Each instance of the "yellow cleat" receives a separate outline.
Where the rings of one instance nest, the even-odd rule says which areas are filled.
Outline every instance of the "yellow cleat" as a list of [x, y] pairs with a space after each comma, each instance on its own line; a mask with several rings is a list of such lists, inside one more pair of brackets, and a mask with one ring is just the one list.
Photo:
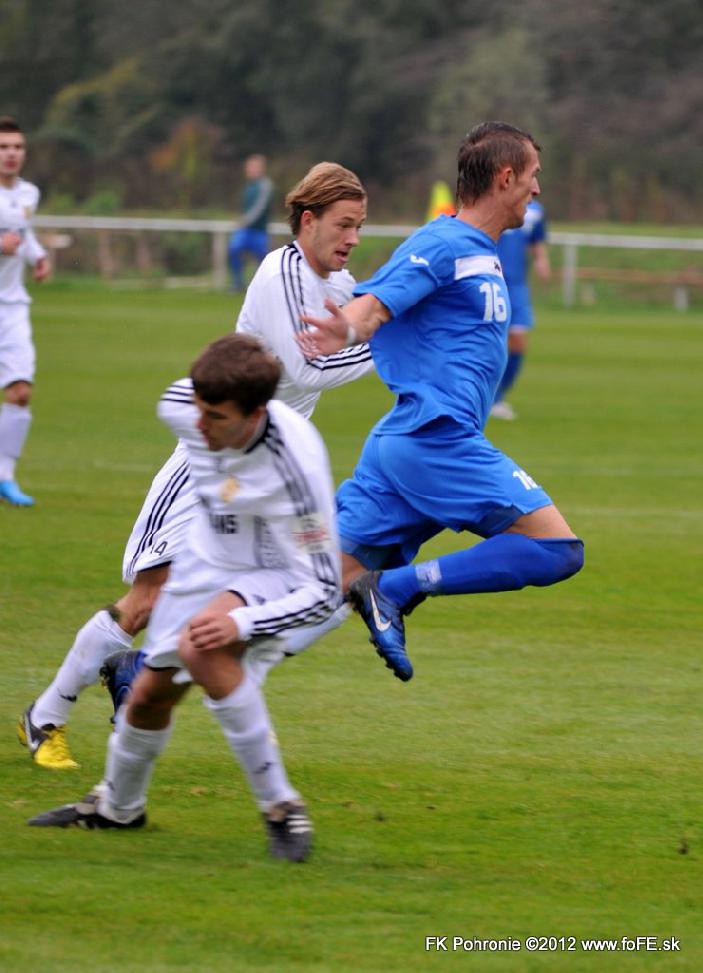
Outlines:
[[50, 726], [38, 727], [33, 724], [31, 717], [33, 708], [31, 705], [24, 713], [17, 726], [18, 737], [21, 744], [28, 747], [35, 763], [48, 769], [59, 770], [77, 769], [79, 765], [72, 757], [67, 743], [65, 726]]

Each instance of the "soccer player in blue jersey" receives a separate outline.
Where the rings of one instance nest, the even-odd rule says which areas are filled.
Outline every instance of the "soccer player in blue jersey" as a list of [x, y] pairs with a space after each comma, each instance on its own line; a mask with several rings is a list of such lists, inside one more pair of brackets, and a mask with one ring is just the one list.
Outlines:
[[232, 275], [233, 289], [239, 291], [244, 290], [244, 258], [247, 254], [252, 256], [258, 265], [264, 260], [269, 248], [268, 225], [273, 196], [273, 184], [266, 174], [266, 158], [262, 155], [256, 154], [247, 158], [245, 165], [246, 182], [242, 196], [242, 213], [239, 219], [237, 228], [230, 237], [228, 248], [228, 259]]
[[[389, 413], [372, 429], [352, 477], [340, 486], [337, 497], [345, 589], [367, 626], [378, 652], [399, 679], [409, 681], [414, 671], [405, 649], [404, 615], [427, 596], [499, 591], [554, 584], [575, 574], [583, 565], [583, 545], [547, 494], [528, 473], [489, 442], [482, 432], [507, 360], [506, 337], [510, 321], [510, 300], [495, 246], [504, 230], [522, 225], [529, 202], [539, 194], [539, 147], [530, 135], [504, 122], [486, 122], [469, 131], [458, 151], [457, 217], [440, 216], [411, 235], [371, 279], [355, 288], [355, 298], [341, 310], [328, 301], [329, 318], [305, 317], [312, 329], [298, 337], [306, 355], [328, 354], [358, 340], [369, 340], [378, 373], [398, 399]], [[485, 540], [463, 551], [411, 564], [421, 544], [445, 528], [475, 533]]]
[[503, 231], [498, 242], [498, 253], [509, 294], [512, 312], [508, 336], [508, 358], [505, 370], [497, 390], [494, 404], [491, 409], [491, 416], [509, 420], [515, 419], [516, 415], [506, 396], [514, 384], [521, 369], [527, 348], [529, 331], [535, 324], [529, 282], [530, 264], [539, 278], [547, 281], [552, 274], [547, 246], [547, 226], [543, 205], [534, 199], [528, 205], [523, 226]]

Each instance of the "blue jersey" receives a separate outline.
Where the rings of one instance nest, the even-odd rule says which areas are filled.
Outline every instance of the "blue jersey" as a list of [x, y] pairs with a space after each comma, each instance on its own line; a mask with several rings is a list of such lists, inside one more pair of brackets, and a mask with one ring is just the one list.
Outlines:
[[520, 227], [504, 231], [498, 241], [498, 255], [502, 265], [505, 279], [510, 288], [527, 285], [529, 269], [529, 259], [528, 254], [530, 246], [545, 241], [547, 236], [547, 228], [544, 210], [541, 204], [533, 200], [528, 204], [524, 224]]
[[483, 429], [506, 363], [506, 334], [510, 319], [509, 297], [493, 239], [459, 219], [443, 215], [414, 232], [371, 279], [355, 287], [355, 295], [371, 293], [387, 307], [393, 317], [379, 328], [369, 343], [378, 374], [398, 399], [394, 407], [376, 427], [378, 432], [397, 434], [411, 432], [443, 416], [474, 429]]

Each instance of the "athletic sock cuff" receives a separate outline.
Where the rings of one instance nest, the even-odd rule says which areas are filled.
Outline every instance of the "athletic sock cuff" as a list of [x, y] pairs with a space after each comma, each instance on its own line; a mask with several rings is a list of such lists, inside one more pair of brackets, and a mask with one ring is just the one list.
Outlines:
[[227, 695], [220, 699], [216, 700], [205, 694], [203, 700], [204, 705], [215, 714], [219, 711], [227, 709], [240, 708], [249, 704], [252, 698], [258, 694], [259, 690], [254, 681], [245, 674], [243, 680]]

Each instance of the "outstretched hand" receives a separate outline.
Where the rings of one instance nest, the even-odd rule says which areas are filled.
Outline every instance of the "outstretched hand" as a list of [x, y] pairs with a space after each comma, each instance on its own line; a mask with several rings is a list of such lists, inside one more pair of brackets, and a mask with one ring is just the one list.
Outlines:
[[301, 319], [315, 329], [301, 332], [295, 337], [305, 357], [311, 359], [320, 356], [333, 354], [347, 345], [350, 331], [352, 325], [342, 309], [338, 306], [329, 297], [325, 301], [325, 307], [331, 314], [327, 317], [318, 317], [310, 315], [301, 315]]

